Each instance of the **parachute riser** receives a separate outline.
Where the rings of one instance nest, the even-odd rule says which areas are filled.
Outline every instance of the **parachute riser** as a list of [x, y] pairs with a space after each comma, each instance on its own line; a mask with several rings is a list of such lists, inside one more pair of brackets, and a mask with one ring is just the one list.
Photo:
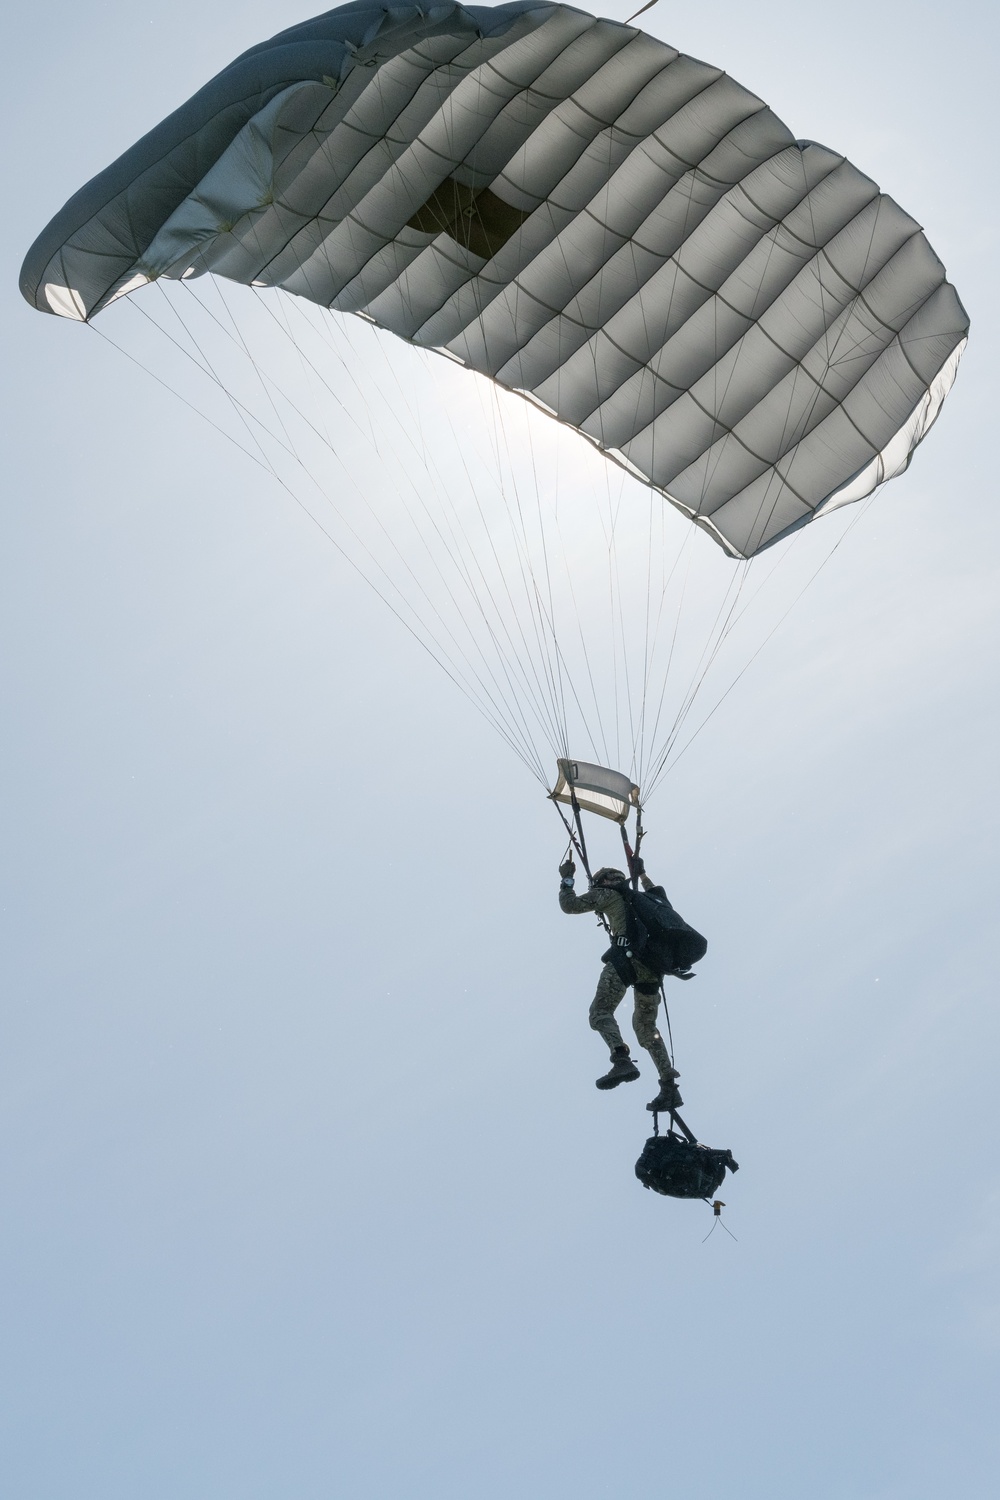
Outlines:
[[[570, 794], [576, 827], [575, 831], [553, 795], [551, 799], [564, 824], [573, 847], [576, 851], [588, 878], [592, 882], [592, 874], [587, 853], [582, 821], [582, 813], [575, 792], [571, 785]], [[598, 913], [598, 920], [600, 924], [610, 936], [611, 930], [607, 920], [603, 913]]]
[[555, 798], [550, 797], [564, 825], [573, 848], [577, 854], [585, 871], [590, 879], [590, 871], [585, 844], [578, 835], [576, 831], [563, 812]]
[[633, 890], [638, 890], [639, 878], [638, 864], [644, 831], [642, 820], [642, 808], [637, 803], [636, 810], [636, 823], [635, 844], [634, 851], [629, 842], [625, 823], [619, 825], [626, 860], [626, 864]]
[[593, 880], [588, 858], [581, 811], [575, 790], [571, 784], [569, 788], [572, 808], [579, 841], [577, 846], [579, 851], [582, 863], [589, 880]]

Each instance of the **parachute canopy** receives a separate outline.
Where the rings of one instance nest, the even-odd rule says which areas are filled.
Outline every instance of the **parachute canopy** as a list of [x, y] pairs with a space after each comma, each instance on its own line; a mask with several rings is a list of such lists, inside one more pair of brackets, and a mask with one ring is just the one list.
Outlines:
[[624, 825], [632, 809], [640, 805], [640, 789], [625, 774], [591, 763], [558, 758], [558, 779], [551, 795], [555, 801], [569, 805], [575, 804], [582, 810], [598, 814]]
[[37, 240], [22, 268], [22, 292], [36, 308], [83, 320], [154, 278], [215, 274], [259, 287], [282, 287], [323, 306], [356, 313], [409, 341], [445, 354], [540, 405], [677, 506], [734, 556], [748, 557], [827, 510], [863, 497], [904, 468], [942, 406], [967, 337], [968, 317], [918, 224], [838, 152], [794, 136], [763, 102], [718, 69], [683, 55], [634, 27], [535, 0], [492, 7], [373, 5], [360, 0], [286, 31], [244, 54], [72, 198]]

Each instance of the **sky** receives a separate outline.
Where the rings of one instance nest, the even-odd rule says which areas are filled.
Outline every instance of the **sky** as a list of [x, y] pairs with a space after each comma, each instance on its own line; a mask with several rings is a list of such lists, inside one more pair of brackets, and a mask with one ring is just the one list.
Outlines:
[[[116, 1], [74, 5], [6, 16], [8, 202], [3, 237], [4, 502], [0, 514], [3, 1045], [0, 1049], [0, 1489], [23, 1500], [343, 1500], [675, 1496], [698, 1500], [919, 1500], [995, 1489], [1000, 1222], [996, 1111], [998, 514], [995, 502], [998, 21], [985, 3], [657, 6], [643, 23], [674, 46], [726, 68], [802, 135], [842, 149], [921, 221], [970, 312], [973, 333], [952, 397], [914, 464], [861, 514], [821, 522], [841, 544], [649, 802], [646, 862], [711, 945], [696, 980], [669, 997], [687, 1118], [704, 1141], [734, 1151], [722, 1234], [706, 1208], [646, 1193], [634, 1178], [652, 1082], [597, 1094], [605, 1053], [585, 1021], [603, 944], [588, 919], [564, 919], [555, 900], [565, 835], [535, 780], [271, 477], [92, 331], [32, 312], [15, 286], [23, 252], [68, 195], [245, 48], [306, 16], [292, 5], [181, 1], [157, 15]], [[833, 543], [808, 542], [804, 577]], [[423, 386], [400, 344], [399, 378]], [[594, 852], [616, 856], [609, 824]]]

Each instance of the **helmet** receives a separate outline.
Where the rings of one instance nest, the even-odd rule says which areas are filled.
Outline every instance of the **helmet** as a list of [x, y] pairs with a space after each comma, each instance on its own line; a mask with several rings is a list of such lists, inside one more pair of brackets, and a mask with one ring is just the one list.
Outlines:
[[603, 867], [594, 873], [592, 880], [592, 885], [623, 886], [628, 885], [628, 877], [621, 871], [613, 867]]

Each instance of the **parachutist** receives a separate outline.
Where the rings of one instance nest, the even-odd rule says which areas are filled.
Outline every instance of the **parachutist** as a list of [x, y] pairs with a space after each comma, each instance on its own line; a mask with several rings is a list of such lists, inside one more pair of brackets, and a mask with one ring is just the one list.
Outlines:
[[[629, 887], [628, 877], [619, 869], [604, 867], [593, 875], [589, 892], [578, 896], [574, 890], [575, 864], [567, 859], [560, 867], [559, 907], [568, 914], [595, 913], [601, 917], [612, 938], [589, 1013], [590, 1026], [608, 1043], [612, 1068], [597, 1080], [597, 1087], [605, 1091], [640, 1077], [614, 1015], [630, 986], [634, 991], [633, 1024], [637, 1040], [656, 1065], [661, 1090], [649, 1107], [659, 1109], [677, 1108], [682, 1102], [676, 1083], [678, 1075], [656, 1024], [663, 976], [695, 961], [705, 951], [705, 941], [677, 916], [662, 890], [646, 874], [642, 861], [635, 862], [635, 872], [647, 895], [639, 898]], [[654, 932], [652, 915], [641, 902], [662, 909], [669, 926], [662, 932]]]
[[[559, 780], [551, 794], [571, 840], [560, 868], [560, 908], [567, 913], [594, 912], [612, 939], [590, 1011], [590, 1025], [604, 1037], [611, 1051], [611, 1069], [596, 1082], [603, 1091], [639, 1077], [616, 1022], [614, 1013], [629, 986], [635, 990], [634, 1028], [639, 1041], [657, 1065], [660, 1091], [647, 1107], [653, 1112], [653, 1136], [647, 1140], [634, 1171], [644, 1186], [668, 1197], [712, 1199], [728, 1171], [739, 1170], [731, 1152], [703, 1146], [677, 1112], [683, 1103], [676, 1081], [679, 1076], [656, 1025], [664, 977], [692, 978], [691, 966], [706, 954], [708, 943], [671, 905], [664, 890], [648, 877], [639, 849], [644, 834], [639, 787], [622, 774], [590, 763], [559, 759]], [[603, 867], [591, 875], [581, 814], [584, 808], [618, 822], [630, 876], [615, 867]], [[576, 868], [570, 850], [576, 849], [590, 878], [590, 892], [578, 897], [574, 890]], [[636, 809], [635, 849], [630, 843], [624, 825], [631, 806]], [[659, 1134], [659, 1112], [668, 1112], [670, 1123], [666, 1137]], [[571, 805], [576, 829], [560, 811], [559, 802]], [[664, 1003], [669, 1039], [670, 1019]]]

